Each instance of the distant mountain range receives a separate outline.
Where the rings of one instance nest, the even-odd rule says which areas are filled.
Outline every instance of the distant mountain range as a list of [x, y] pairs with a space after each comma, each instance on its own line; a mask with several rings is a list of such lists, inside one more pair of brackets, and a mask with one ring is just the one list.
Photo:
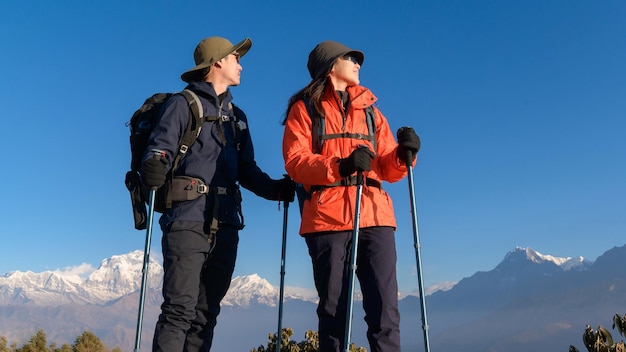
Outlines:
[[[583, 351], [582, 338], [585, 324], [610, 328], [612, 315], [626, 312], [626, 246], [611, 248], [592, 263], [582, 258], [560, 258], [542, 254], [529, 248], [515, 248], [491, 271], [476, 273], [444, 291], [437, 291], [426, 297], [429, 339], [433, 351], [566, 351], [571, 343]], [[119, 347], [124, 351], [133, 351], [143, 256], [141, 250], [104, 259], [99, 267], [84, 280], [48, 271], [39, 273], [17, 271], [0, 276], [0, 335], [20, 346], [40, 328], [46, 332], [49, 342], [70, 343], [85, 330], [93, 332], [110, 348]], [[277, 321], [278, 290], [257, 274], [234, 278], [223, 305], [216, 330], [214, 351], [246, 351], [267, 343], [268, 334], [275, 332]], [[316, 303], [299, 295], [286, 292], [282, 327], [294, 328], [293, 340], [302, 341], [306, 330], [317, 330]], [[422, 351], [424, 347], [419, 297], [407, 296], [400, 300], [402, 342], [404, 351]], [[153, 259], [150, 264], [142, 331], [142, 350], [149, 350], [155, 321], [159, 313], [162, 266]], [[353, 326], [353, 341], [360, 346], [368, 347], [365, 335], [366, 328], [360, 304], [355, 304], [355, 316]], [[615, 341], [620, 337], [617, 331], [613, 331]]]

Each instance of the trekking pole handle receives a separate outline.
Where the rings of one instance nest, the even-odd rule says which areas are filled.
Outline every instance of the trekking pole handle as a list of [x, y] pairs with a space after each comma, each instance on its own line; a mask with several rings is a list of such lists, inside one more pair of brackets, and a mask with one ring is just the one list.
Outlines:
[[406, 164], [407, 168], [412, 166], [412, 162], [414, 158], [413, 153], [411, 150], [406, 150]]
[[159, 160], [165, 157], [166, 157], [166, 152], [162, 150], [158, 149], [152, 149], [153, 157], [155, 159], [159, 159]]
[[[286, 210], [289, 206], [289, 202], [285, 200], [283, 200], [283, 205], [285, 209]], [[288, 174], [283, 174], [284, 178], [290, 178]]]
[[[399, 128], [396, 134], [399, 143], [406, 138], [401, 138], [405, 135], [404, 131], [408, 131], [408, 135], [412, 135], [411, 138], [411, 142], [416, 142], [415, 150], [411, 150], [409, 149], [404, 151], [405, 155], [404, 155], [407, 168], [412, 166], [413, 161], [417, 155], [418, 150], [419, 152], [421, 142], [420, 141], [419, 136], [417, 136], [412, 128], [408, 126]], [[398, 151], [400, 151], [400, 144], [398, 147]], [[416, 139], [412, 138], [413, 135]], [[407, 137], [409, 136], [404, 136]]]
[[356, 182], [357, 186], [359, 185], [363, 185], [363, 173], [362, 171], [358, 171], [356, 177]]
[[[357, 186], [359, 185], [363, 185], [363, 171], [358, 171], [357, 174], [356, 182]], [[358, 149], [365, 148], [369, 148], [368, 146], [364, 144], [361, 144], [357, 146]]]
[[[152, 149], [153, 157], [153, 159], [162, 160], [160, 159], [165, 158], [166, 154], [166, 152], [162, 150], [158, 149]], [[155, 186], [153, 186], [149, 189], [156, 191], [159, 187]]]

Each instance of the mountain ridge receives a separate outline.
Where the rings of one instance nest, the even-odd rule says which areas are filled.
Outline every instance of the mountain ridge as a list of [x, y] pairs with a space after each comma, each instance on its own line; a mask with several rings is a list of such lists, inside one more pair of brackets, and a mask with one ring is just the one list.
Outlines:
[[[598, 320], [608, 326], [613, 315], [626, 309], [626, 281], [622, 272], [626, 261], [626, 246], [611, 248], [593, 262], [577, 257], [560, 258], [542, 254], [530, 248], [517, 247], [507, 253], [501, 262], [489, 271], [479, 271], [452, 286], [425, 296], [432, 344], [438, 351], [473, 350], [506, 350], [510, 352], [533, 350], [556, 350], [563, 349], [579, 340], [585, 324]], [[94, 331], [108, 347], [123, 346], [122, 350], [131, 350], [134, 337], [143, 253], [135, 251], [125, 255], [113, 256], [102, 261], [100, 267], [81, 280], [67, 277], [54, 272], [14, 272], [0, 276], [0, 334], [12, 341], [23, 341], [34, 334], [34, 326], [42, 326], [50, 339], [61, 343], [70, 341], [81, 333], [79, 328]], [[232, 278], [231, 289], [224, 300], [216, 332], [215, 350], [248, 350], [263, 343], [275, 328], [278, 299], [277, 289], [257, 274]], [[287, 295], [284, 303], [285, 325], [294, 328], [294, 340], [301, 340], [305, 330], [317, 330], [314, 300]], [[149, 281], [146, 293], [142, 346], [150, 346], [154, 324], [159, 312], [162, 269], [158, 262], [151, 260]], [[400, 297], [403, 350], [420, 350], [423, 346], [420, 334], [409, 332], [422, 324], [417, 296], [409, 295]], [[358, 303], [355, 307], [354, 342], [367, 347], [362, 308]], [[511, 339], [517, 341], [515, 346], [502, 347]], [[479, 333], [484, 330], [491, 331], [487, 340]], [[239, 334], [245, 330], [245, 339]], [[536, 336], [533, 340], [523, 336]]]
[[[82, 303], [103, 304], [140, 289], [143, 263], [143, 251], [137, 250], [124, 254], [111, 256], [102, 260], [99, 267], [91, 272], [86, 279], [61, 274], [56, 271], [45, 271], [40, 273], [15, 271], [0, 276], [0, 305], [12, 303], [24, 303], [29, 302], [44, 305], [52, 305], [62, 303]], [[255, 273], [248, 276], [235, 277], [225, 301], [226, 305], [249, 304], [252, 297], [249, 292], [254, 291], [268, 296], [275, 295], [276, 288]], [[569, 258], [561, 258], [544, 255], [527, 247], [517, 247], [507, 253], [496, 269], [503, 269], [507, 262], [515, 261], [522, 255], [531, 262], [537, 264], [554, 264], [559, 269], [567, 271], [573, 268], [583, 269], [589, 266], [589, 262], [580, 257], [576, 260]], [[160, 263], [151, 256], [148, 271], [147, 288], [161, 289], [163, 268]], [[451, 290], [457, 283], [446, 282], [434, 285], [434, 292]], [[286, 299], [316, 300], [296, 294], [287, 294]], [[233, 297], [233, 292], [244, 290], [249, 297]], [[277, 301], [260, 298], [266, 305], [275, 306]], [[416, 293], [400, 294], [401, 298], [411, 295], [417, 295]]]

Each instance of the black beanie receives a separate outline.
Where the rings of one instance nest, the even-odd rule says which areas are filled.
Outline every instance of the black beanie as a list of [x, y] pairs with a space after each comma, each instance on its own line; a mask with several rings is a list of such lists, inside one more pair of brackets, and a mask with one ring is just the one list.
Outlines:
[[330, 70], [330, 68], [336, 59], [347, 54], [352, 54], [357, 60], [360, 66], [363, 64], [364, 58], [364, 54], [360, 51], [351, 49], [340, 43], [328, 40], [320, 43], [310, 52], [307, 65], [311, 78], [316, 79], [325, 74]]

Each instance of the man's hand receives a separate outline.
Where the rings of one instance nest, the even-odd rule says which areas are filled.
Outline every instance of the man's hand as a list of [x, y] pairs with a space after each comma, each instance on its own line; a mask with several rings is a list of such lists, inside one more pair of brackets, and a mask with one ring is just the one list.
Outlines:
[[278, 200], [290, 203], [294, 201], [295, 195], [296, 183], [288, 176], [286, 174], [284, 178], [276, 181], [277, 195]]
[[168, 170], [167, 166], [167, 162], [165, 158], [151, 158], [146, 160], [142, 163], [140, 172], [143, 183], [148, 186], [152, 188], [159, 188], [165, 184], [166, 176]]

